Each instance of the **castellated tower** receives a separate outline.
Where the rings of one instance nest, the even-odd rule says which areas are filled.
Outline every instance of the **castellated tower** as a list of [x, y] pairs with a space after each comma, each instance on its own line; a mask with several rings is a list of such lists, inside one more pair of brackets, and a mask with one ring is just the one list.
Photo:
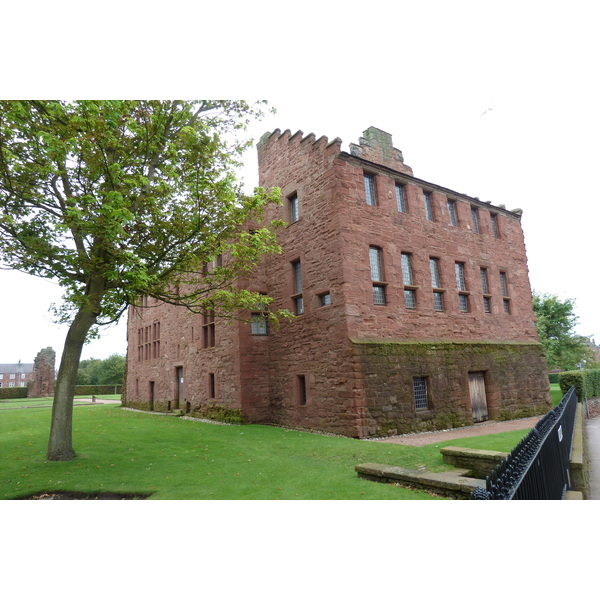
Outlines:
[[275, 308], [287, 308], [298, 316], [272, 330], [258, 313], [250, 323], [230, 324], [148, 300], [146, 307], [129, 310], [127, 405], [150, 410], [176, 410], [201, 415], [321, 430], [359, 438], [447, 428], [483, 420], [540, 414], [550, 407], [544, 354], [536, 334], [520, 214], [416, 178], [389, 134], [371, 126], [347, 152], [341, 150], [341, 140], [276, 130], [263, 136], [258, 145], [259, 185], [282, 188], [283, 206], [269, 208], [268, 217], [285, 219], [290, 225], [278, 235], [284, 254], [266, 257], [248, 286], [273, 297]]

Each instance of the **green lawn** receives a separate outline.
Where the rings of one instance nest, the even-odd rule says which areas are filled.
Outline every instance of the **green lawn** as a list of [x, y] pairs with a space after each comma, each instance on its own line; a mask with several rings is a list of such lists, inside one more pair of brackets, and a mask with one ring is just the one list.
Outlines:
[[45, 457], [50, 415], [50, 409], [6, 410], [0, 418], [0, 499], [16, 498], [38, 492], [62, 490], [96, 493], [101, 491], [148, 494], [154, 499], [431, 499], [429, 494], [359, 479], [354, 470], [356, 463], [371, 462], [400, 465], [409, 468], [425, 467], [437, 471], [449, 469], [442, 461], [439, 449], [443, 444], [482, 447], [510, 451], [527, 431], [458, 440], [436, 445], [412, 447], [319, 435], [259, 425], [221, 425], [125, 410], [116, 405], [88, 405], [74, 408], [74, 446], [78, 456], [69, 463], [48, 462]]
[[552, 384], [551, 382], [550, 387], [550, 394], [552, 401], [552, 406], [554, 407], [558, 405], [563, 396], [563, 393], [561, 392], [559, 384]]

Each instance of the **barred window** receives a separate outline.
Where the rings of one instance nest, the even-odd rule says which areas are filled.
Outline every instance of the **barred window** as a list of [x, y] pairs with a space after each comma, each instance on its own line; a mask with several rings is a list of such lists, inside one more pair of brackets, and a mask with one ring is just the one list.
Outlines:
[[366, 202], [368, 205], [375, 206], [377, 205], [375, 190], [375, 176], [371, 174], [364, 173], [364, 184], [365, 188]]
[[252, 335], [268, 335], [268, 323], [266, 315], [261, 313], [256, 313], [251, 315], [251, 331]]
[[489, 297], [485, 297], [483, 298], [484, 302], [484, 312], [489, 314], [490, 313], [492, 312], [491, 307], [491, 298]]
[[386, 305], [385, 286], [377, 285], [373, 285], [373, 300], [375, 305]]
[[407, 213], [407, 208], [404, 185], [398, 182], [396, 182], [395, 186], [398, 211], [400, 212]]
[[448, 200], [447, 205], [450, 218], [450, 222], [452, 226], [456, 227], [457, 225], [456, 208], [455, 201], [452, 200]]
[[479, 224], [478, 208], [472, 206], [471, 209], [471, 213], [473, 224], [474, 232], [476, 233], [480, 233]]
[[427, 220], [433, 221], [434, 219], [433, 211], [432, 206], [431, 199], [431, 195], [428, 191], [423, 193], [424, 199], [425, 213]]
[[405, 289], [404, 292], [405, 307], [411, 309], [417, 308], [416, 307], [416, 291], [411, 289]]
[[511, 314], [510, 304], [510, 300], [506, 298], [504, 299], [503, 300], [503, 306], [505, 314]]
[[413, 377], [413, 391], [415, 407], [416, 410], [427, 410], [428, 406], [427, 389], [427, 384], [426, 377]]
[[463, 294], [459, 294], [459, 307], [460, 311], [465, 313], [469, 312], [469, 298], [467, 295]]
[[444, 310], [443, 297], [443, 292], [433, 292], [434, 306], [434, 310], [435, 310], [439, 312], [443, 312]]

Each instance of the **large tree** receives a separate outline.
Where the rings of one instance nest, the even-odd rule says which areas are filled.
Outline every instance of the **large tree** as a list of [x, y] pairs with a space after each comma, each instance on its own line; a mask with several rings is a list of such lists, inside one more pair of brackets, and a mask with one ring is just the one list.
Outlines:
[[[260, 221], [265, 204], [279, 200], [279, 192], [256, 189], [252, 195], [243, 195], [233, 173], [249, 143], [241, 134], [250, 120], [261, 116], [262, 103], [252, 104], [240, 101], [0, 101], [0, 266], [59, 281], [64, 291], [63, 304], [56, 310], [59, 320], [70, 323], [57, 376], [47, 457], [51, 460], [70, 460], [74, 455], [72, 443], [73, 395], [83, 343], [99, 326], [117, 321], [127, 307], [146, 295], [200, 312], [211, 310], [220, 315], [234, 315], [241, 309], [264, 305], [265, 298], [240, 288], [238, 278], [248, 276], [263, 254], [279, 251], [273, 227]], [[204, 267], [223, 254], [228, 259], [209, 271]]]
[[562, 300], [555, 295], [533, 292], [533, 307], [536, 318], [536, 324], [538, 336], [546, 351], [547, 362], [549, 370], [560, 369], [564, 371], [576, 369], [581, 365], [593, 362], [593, 357], [591, 352], [588, 338], [576, 334], [574, 330], [579, 320], [575, 312], [575, 301], [571, 299]]

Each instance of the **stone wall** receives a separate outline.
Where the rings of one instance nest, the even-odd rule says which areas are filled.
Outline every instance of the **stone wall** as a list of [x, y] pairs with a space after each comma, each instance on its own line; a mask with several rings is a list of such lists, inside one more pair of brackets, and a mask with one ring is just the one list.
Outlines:
[[37, 355], [34, 361], [33, 377], [28, 387], [28, 397], [51, 397], [54, 395], [55, 373], [55, 363], [56, 353], [50, 346], [40, 351]]
[[[489, 418], [502, 420], [545, 414], [551, 407], [543, 347], [539, 344], [526, 344], [449, 342], [426, 343], [414, 342], [367, 342], [354, 340], [353, 346], [364, 377], [366, 422], [362, 437], [391, 435], [451, 428], [473, 424], [469, 385], [469, 372], [484, 372]], [[428, 410], [416, 410], [413, 393], [413, 377], [425, 377], [427, 382]]]

